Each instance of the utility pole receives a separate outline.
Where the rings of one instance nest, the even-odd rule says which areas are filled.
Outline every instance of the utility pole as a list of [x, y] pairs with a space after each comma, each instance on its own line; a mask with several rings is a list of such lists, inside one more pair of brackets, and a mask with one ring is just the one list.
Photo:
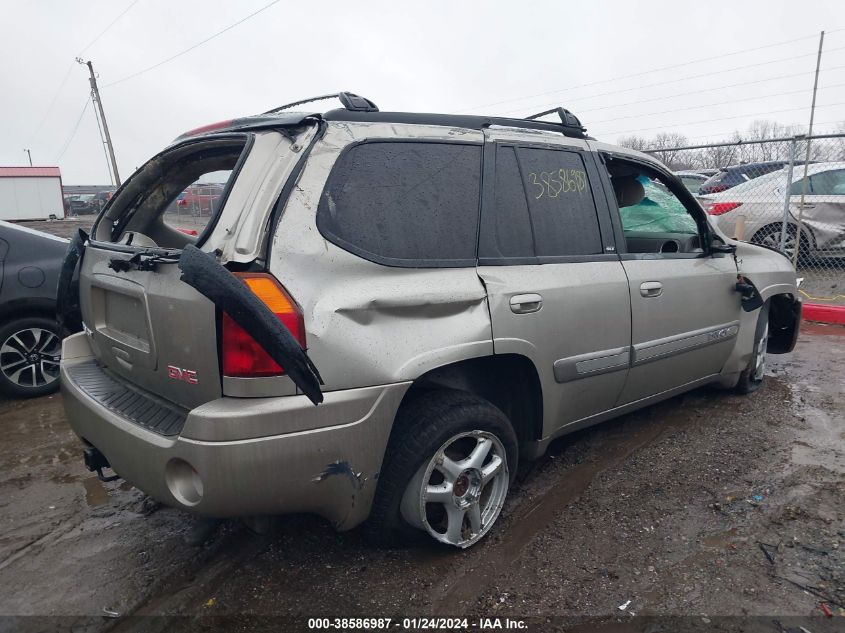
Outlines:
[[28, 155], [30, 168], [31, 167], [33, 166], [30, 149], [26, 149], [22, 150], [25, 151]]
[[810, 117], [808, 129], [806, 151], [803, 173], [802, 187], [798, 211], [797, 226], [794, 251], [793, 256], [793, 264], [796, 269], [798, 268], [802, 229], [803, 213], [805, 206], [805, 198], [808, 186], [808, 171], [811, 154], [811, 140], [812, 136], [819, 74], [822, 55], [825, 32], [821, 31], [820, 35], [812, 98]]
[[102, 124], [107, 149], [111, 165], [115, 185], [119, 187], [121, 183], [118, 171], [115, 154], [110, 135], [97, 84], [95, 72], [91, 61], [83, 62], [81, 58], [77, 58], [78, 63], [87, 65], [90, 75], [89, 79], [93, 98], [99, 113]]

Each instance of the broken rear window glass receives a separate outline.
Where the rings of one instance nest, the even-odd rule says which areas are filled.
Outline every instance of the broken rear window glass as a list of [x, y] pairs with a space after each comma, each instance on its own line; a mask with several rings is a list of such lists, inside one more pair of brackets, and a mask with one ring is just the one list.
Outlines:
[[196, 240], [217, 216], [231, 187], [235, 168], [245, 151], [248, 137], [211, 139], [186, 143], [166, 151], [150, 160], [130, 178], [118, 192], [96, 227], [96, 239], [139, 247], [179, 248]]

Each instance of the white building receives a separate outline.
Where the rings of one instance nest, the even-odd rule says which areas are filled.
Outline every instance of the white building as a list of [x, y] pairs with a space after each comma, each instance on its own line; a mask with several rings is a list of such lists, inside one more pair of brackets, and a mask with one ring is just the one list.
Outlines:
[[59, 218], [65, 217], [60, 170], [56, 167], [0, 167], [0, 220], [15, 220], [48, 219], [52, 216]]

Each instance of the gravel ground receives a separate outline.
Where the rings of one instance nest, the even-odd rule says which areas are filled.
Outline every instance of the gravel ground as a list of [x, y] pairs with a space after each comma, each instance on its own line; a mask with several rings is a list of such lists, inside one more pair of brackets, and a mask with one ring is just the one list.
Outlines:
[[[357, 531], [338, 535], [316, 517], [278, 518], [268, 533], [258, 536], [239, 523], [226, 524], [201, 548], [182, 542], [195, 519], [177, 510], [161, 507], [124, 483], [101, 483], [81, 466], [80, 447], [66, 424], [59, 395], [30, 401], [0, 401], [0, 612], [0, 630], [125, 631], [307, 629], [307, 617], [466, 616], [473, 631], [484, 617], [521, 619], [530, 630], [675, 631], [704, 623], [719, 630], [844, 631], [845, 619], [845, 328], [808, 326], [794, 355], [771, 358], [766, 388], [746, 397], [705, 388], [562, 439], [539, 461], [521, 466], [516, 487], [493, 534], [469, 552], [433, 547], [383, 551], [365, 545]], [[834, 617], [824, 618], [822, 601]], [[105, 611], [131, 617], [109, 618]]]

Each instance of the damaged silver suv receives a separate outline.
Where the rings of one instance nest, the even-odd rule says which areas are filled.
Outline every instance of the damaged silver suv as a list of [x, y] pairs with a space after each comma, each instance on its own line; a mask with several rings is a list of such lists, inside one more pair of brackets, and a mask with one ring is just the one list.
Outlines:
[[[89, 236], [80, 233], [70, 246], [60, 287], [63, 306], [76, 268], [85, 330], [64, 341], [61, 370], [67, 418], [83, 442], [86, 464], [105, 478], [107, 467], [159, 501], [209, 517], [251, 517], [292, 513], [316, 513], [344, 531], [363, 523], [367, 534], [380, 543], [398, 543], [420, 534], [463, 549], [485, 537], [500, 515], [520, 458], [539, 457], [554, 438], [709, 383], [750, 393], [763, 383], [766, 353], [789, 353], [795, 344], [801, 309], [794, 270], [785, 256], [759, 246], [735, 242], [718, 231], [680, 181], [650, 156], [590, 139], [576, 117], [562, 108], [527, 119], [380, 112], [370, 100], [341, 92], [342, 108], [324, 112], [292, 112], [288, 107], [187, 132], [136, 172], [104, 207]], [[195, 183], [220, 183], [223, 194], [197, 236], [184, 232], [172, 202]]]

